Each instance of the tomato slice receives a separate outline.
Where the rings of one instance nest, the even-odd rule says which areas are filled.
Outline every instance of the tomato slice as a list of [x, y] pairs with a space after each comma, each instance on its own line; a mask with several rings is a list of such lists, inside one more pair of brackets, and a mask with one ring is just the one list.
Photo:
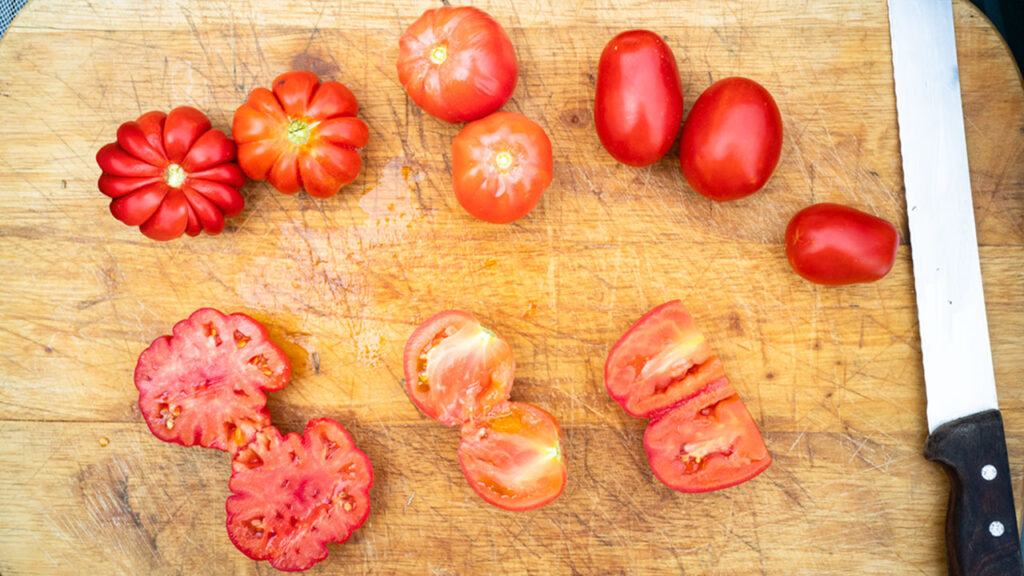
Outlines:
[[667, 413], [650, 423], [644, 435], [644, 445], [652, 471], [662, 483], [676, 490], [690, 493], [717, 490], [740, 484], [758, 475], [771, 464], [771, 459], [757, 426], [737, 394], [733, 394], [710, 405], [702, 406], [698, 403], [687, 403]]
[[509, 398], [515, 370], [513, 353], [507, 341], [483, 326], [471, 315], [463, 311], [449, 310], [435, 315], [419, 326], [409, 338], [404, 350], [404, 369], [407, 394], [424, 414], [448, 426], [457, 426], [486, 413]]
[[480, 423], [468, 423], [461, 429], [461, 440], [458, 451], [461, 467], [472, 489], [488, 503], [510, 511], [522, 511], [541, 507], [553, 501], [562, 493], [567, 479], [567, 468], [561, 445], [559, 424], [549, 413], [533, 405], [517, 402], [506, 402], [496, 407]]
[[724, 377], [724, 367], [696, 326], [692, 317], [680, 301], [674, 300], [657, 307], [646, 314], [631, 327], [612, 348], [605, 365], [605, 381], [608, 392], [630, 415], [641, 417], [648, 417], [689, 399], [711, 383]]
[[264, 391], [282, 389], [287, 383], [291, 372], [289, 359], [269, 338], [267, 331], [260, 323], [243, 314], [226, 315], [216, 310], [204, 307], [173, 326], [173, 335], [160, 337], [141, 353], [134, 374], [135, 385], [139, 391], [139, 404], [142, 415], [153, 434], [162, 440], [189, 446], [198, 445], [234, 453], [253, 439], [258, 431], [271, 424]]
[[250, 558], [269, 561], [274, 568], [284, 571], [302, 571], [327, 557], [327, 542], [344, 542], [368, 517], [370, 507], [369, 492], [373, 479], [373, 469], [367, 456], [356, 447], [347, 431], [334, 420], [325, 418], [309, 421], [302, 436], [293, 433], [282, 436], [275, 427], [266, 427], [233, 460], [229, 487], [232, 493], [226, 504], [228, 534], [235, 546]]

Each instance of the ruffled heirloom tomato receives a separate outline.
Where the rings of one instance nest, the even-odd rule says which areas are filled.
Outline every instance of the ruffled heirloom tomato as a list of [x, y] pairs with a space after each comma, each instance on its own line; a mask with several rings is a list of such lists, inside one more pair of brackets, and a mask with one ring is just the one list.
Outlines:
[[356, 116], [358, 109], [357, 99], [344, 84], [332, 81], [322, 82], [314, 73], [307, 71], [292, 71], [279, 76], [273, 81], [273, 91], [258, 87], [251, 92], [247, 101], [235, 111], [232, 132], [238, 147], [239, 165], [254, 180], [266, 180], [280, 192], [293, 195], [304, 188], [312, 197], [327, 198], [336, 194], [340, 188], [356, 179], [362, 166], [359, 150], [367, 144], [369, 137], [368, 126]]
[[238, 190], [247, 180], [236, 162], [236, 145], [219, 130], [212, 130], [210, 120], [199, 110], [184, 105], [167, 114], [157, 111], [149, 112], [119, 127], [116, 142], [108, 144], [98, 151], [96, 159], [103, 172], [98, 181], [100, 191], [111, 198], [110, 211], [117, 219], [130, 226], [139, 226], [142, 233], [152, 239], [164, 241], [179, 237], [184, 233], [194, 237], [202, 231], [215, 235], [224, 230], [225, 218], [240, 214], [245, 202]]
[[899, 242], [898, 230], [888, 221], [843, 205], [828, 203], [821, 203], [804, 208], [793, 217], [787, 227], [785, 236], [787, 257], [793, 269], [806, 280], [825, 285], [841, 285], [872, 282], [884, 277], [891, 269], [894, 263]]
[[474, 7], [443, 7], [428, 10], [408, 28], [399, 40], [400, 51], [397, 66], [399, 80], [412, 100], [426, 112], [444, 121], [456, 123], [478, 119], [496, 111], [511, 97], [517, 82], [518, 66], [514, 49], [504, 29], [486, 13]]
[[511, 112], [498, 112], [479, 120], [467, 124], [454, 139], [452, 147], [452, 168], [454, 192], [459, 203], [473, 216], [492, 223], [508, 223], [523, 217], [533, 209], [553, 179], [553, 164], [551, 143], [543, 128], [525, 116]]

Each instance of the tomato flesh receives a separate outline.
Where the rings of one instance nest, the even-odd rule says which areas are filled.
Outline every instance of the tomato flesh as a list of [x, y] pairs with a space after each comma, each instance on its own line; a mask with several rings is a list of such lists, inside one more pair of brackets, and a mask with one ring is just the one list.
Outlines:
[[695, 102], [683, 126], [680, 142], [681, 170], [689, 184], [702, 195], [716, 201], [726, 201], [745, 197], [761, 189], [773, 173], [781, 154], [783, 130], [780, 111], [771, 95], [764, 87], [750, 79], [734, 77], [716, 81]]
[[466, 211], [479, 219], [494, 223], [508, 223], [523, 217], [532, 210], [553, 179], [553, 163], [551, 143], [544, 129], [525, 116], [511, 112], [499, 112], [467, 124], [453, 141], [452, 158], [453, 188], [458, 201]]
[[515, 366], [512, 350], [507, 341], [483, 326], [471, 315], [465, 312], [452, 310], [439, 313], [421, 324], [409, 338], [404, 351], [404, 369], [407, 393], [419, 409], [428, 416], [448, 426], [461, 425], [487, 413], [494, 407], [508, 399], [513, 381]]
[[804, 208], [792, 218], [786, 229], [786, 253], [791, 266], [800, 276], [812, 282], [827, 285], [843, 285], [876, 281], [888, 274], [894, 264], [899, 242], [898, 230], [888, 221], [847, 206], [829, 203], [821, 203]]
[[142, 415], [153, 434], [162, 440], [189, 446], [198, 445], [227, 451], [233, 453], [250, 442], [259, 430], [271, 425], [264, 392], [281, 389], [287, 384], [291, 371], [289, 359], [270, 339], [265, 327], [244, 314], [225, 315], [214, 309], [204, 308], [197, 311], [174, 326], [172, 335], [157, 338], [140, 356], [133, 376], [139, 393], [139, 404]]
[[302, 571], [327, 557], [327, 542], [344, 542], [368, 517], [370, 506], [369, 492], [373, 479], [373, 469], [367, 456], [356, 447], [347, 431], [335, 421], [325, 418], [310, 421], [301, 436], [293, 433], [282, 436], [275, 427], [267, 427], [233, 459], [229, 487], [232, 493], [226, 503], [228, 535], [237, 548], [252, 559], [269, 561], [274, 568], [284, 571]]
[[460, 463], [467, 480], [474, 491], [488, 503], [510, 511], [522, 511], [541, 507], [553, 501], [562, 493], [567, 479], [567, 468], [561, 445], [561, 434], [557, 421], [547, 412], [533, 405], [517, 402], [505, 402], [494, 408], [482, 421], [466, 423], [462, 428], [458, 452]]
[[605, 148], [617, 160], [630, 166], [646, 166], [655, 162], [668, 152], [680, 131], [683, 115], [683, 97], [678, 67], [672, 51], [660, 37], [648, 30], [632, 30], [618, 34], [607, 44], [600, 57], [594, 108], [595, 123], [598, 135]]
[[412, 100], [422, 109], [436, 118], [453, 123], [475, 120], [497, 111], [512, 95], [518, 79], [518, 65], [514, 49], [504, 29], [484, 11], [468, 6], [453, 7], [444, 6], [426, 11], [400, 36], [397, 66], [399, 80]]
[[644, 435], [644, 447], [653, 472], [660, 481], [672, 489], [684, 492], [702, 492], [722, 489], [742, 483], [758, 475], [771, 464], [771, 458], [756, 425], [738, 395], [733, 394], [708, 406], [699, 407], [688, 404], [668, 412], [650, 423]]

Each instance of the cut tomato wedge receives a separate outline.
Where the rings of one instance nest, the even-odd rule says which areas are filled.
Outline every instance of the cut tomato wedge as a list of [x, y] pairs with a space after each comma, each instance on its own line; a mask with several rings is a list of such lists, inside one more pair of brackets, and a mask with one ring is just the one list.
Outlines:
[[715, 403], [704, 407], [688, 404], [671, 411], [650, 423], [644, 435], [645, 450], [654, 475], [668, 487], [684, 492], [703, 492], [727, 488], [750, 480], [769, 467], [771, 459], [758, 428], [738, 395], [733, 394]]
[[522, 511], [541, 507], [553, 501], [562, 493], [567, 479], [567, 468], [561, 445], [560, 427], [552, 415], [534, 405], [517, 402], [506, 402], [495, 407], [480, 423], [468, 423], [461, 429], [461, 440], [458, 451], [461, 467], [472, 489], [488, 503], [510, 511]]
[[159, 337], [140, 355], [134, 374], [135, 385], [139, 391], [139, 404], [142, 415], [153, 434], [162, 440], [189, 446], [198, 445], [234, 453], [251, 441], [258, 431], [271, 424], [264, 392], [281, 389], [287, 384], [291, 371], [289, 359], [269, 338], [267, 330], [255, 320], [243, 314], [226, 315], [214, 309], [203, 308], [173, 326], [173, 335]]
[[373, 478], [373, 469], [367, 456], [356, 447], [347, 431], [337, 422], [327, 418], [309, 421], [302, 436], [293, 433], [282, 436], [276, 428], [268, 427], [261, 431], [252, 442], [234, 457], [229, 485], [232, 494], [226, 502], [228, 534], [235, 546], [250, 558], [269, 561], [274, 568], [284, 571], [302, 571], [327, 557], [328, 553], [325, 545], [330, 542], [343, 542], [366, 521], [370, 507], [369, 492]]
[[486, 413], [501, 402], [508, 400], [514, 376], [514, 359], [509, 343], [492, 331], [484, 327], [471, 315], [466, 312], [451, 310], [434, 315], [416, 329], [407, 342], [404, 353], [404, 371], [408, 395], [424, 414], [448, 426], [460, 425]]
[[692, 317], [680, 301], [674, 300], [657, 307], [646, 314], [631, 327], [612, 348], [605, 365], [605, 381], [608, 392], [629, 414], [639, 417], [649, 417], [693, 397], [710, 383], [724, 377], [724, 368], [695, 324]]

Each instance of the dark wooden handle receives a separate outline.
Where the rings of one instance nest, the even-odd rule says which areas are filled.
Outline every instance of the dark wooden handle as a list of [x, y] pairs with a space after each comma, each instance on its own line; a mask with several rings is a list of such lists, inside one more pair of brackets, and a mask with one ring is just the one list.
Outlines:
[[950, 477], [951, 487], [946, 523], [946, 541], [949, 576], [1019, 576], [1024, 575], [1003, 426], [999, 410], [989, 410], [949, 422], [935, 429], [928, 438], [925, 447], [925, 458], [942, 463]]

